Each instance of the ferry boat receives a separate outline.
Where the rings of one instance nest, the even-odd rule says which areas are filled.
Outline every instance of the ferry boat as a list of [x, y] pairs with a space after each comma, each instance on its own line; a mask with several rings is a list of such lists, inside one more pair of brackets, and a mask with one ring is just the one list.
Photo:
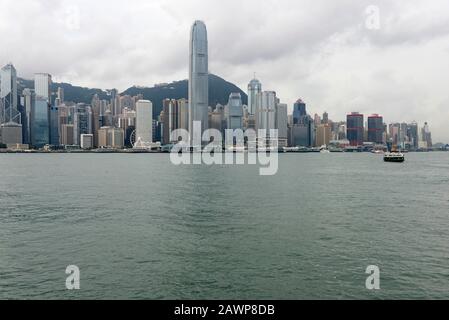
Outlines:
[[404, 154], [399, 152], [393, 152], [395, 151], [391, 152], [385, 153], [384, 157], [384, 161], [387, 162], [404, 162], [405, 160]]

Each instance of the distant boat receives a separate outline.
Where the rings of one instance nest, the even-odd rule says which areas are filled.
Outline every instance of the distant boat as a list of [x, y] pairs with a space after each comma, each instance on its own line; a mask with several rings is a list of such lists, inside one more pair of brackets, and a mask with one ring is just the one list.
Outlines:
[[330, 151], [327, 147], [328, 146], [324, 145], [320, 148], [320, 153], [326, 154], [331, 152]]
[[387, 162], [404, 162], [405, 160], [404, 154], [403, 153], [392, 151], [394, 152], [391, 152], [385, 153], [384, 157], [384, 161]]

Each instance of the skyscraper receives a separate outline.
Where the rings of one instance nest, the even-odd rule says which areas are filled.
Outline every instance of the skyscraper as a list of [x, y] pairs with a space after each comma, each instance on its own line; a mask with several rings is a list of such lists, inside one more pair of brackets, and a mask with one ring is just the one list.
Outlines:
[[287, 108], [288, 110], [287, 104], [279, 103], [278, 103], [276, 107], [276, 129], [278, 129], [278, 134], [279, 146], [281, 147], [285, 147], [287, 146], [288, 136], [288, 113]]
[[347, 138], [349, 141], [351, 146], [359, 146], [363, 145], [364, 125], [363, 115], [357, 112], [351, 112], [353, 113], [347, 115]]
[[375, 114], [368, 117], [368, 142], [372, 142], [378, 144], [382, 144], [383, 142], [383, 131], [384, 133], [383, 117], [377, 114]]
[[298, 124], [302, 122], [303, 122], [302, 119], [307, 116], [306, 108], [306, 104], [300, 99], [299, 99], [295, 102], [293, 110], [293, 124]]
[[256, 79], [252, 79], [248, 85], [248, 112], [250, 115], [254, 115], [256, 111], [257, 97], [257, 96], [261, 91], [262, 93], [262, 85], [259, 80]]
[[177, 100], [173, 99], [163, 99], [163, 109], [164, 113], [163, 124], [163, 139], [162, 144], [169, 144], [171, 141], [171, 135], [174, 130], [178, 129], [179, 120], [178, 117], [179, 114]]
[[31, 121], [32, 125], [31, 130], [31, 142], [33, 146], [37, 148], [41, 148], [50, 143], [50, 126], [49, 119], [50, 121], [49, 110], [49, 105], [47, 101], [44, 97], [40, 96], [35, 96], [35, 103], [31, 113]]
[[34, 82], [35, 86], [35, 95], [45, 99], [49, 105], [51, 102], [51, 86], [52, 82], [51, 75], [50, 75], [46, 73], [39, 73], [35, 74]]
[[152, 103], [147, 100], [139, 100], [136, 104], [136, 142], [139, 141], [142, 143], [153, 143], [153, 136], [152, 129], [153, 131], [152, 110]]
[[24, 115], [24, 117], [22, 117], [23, 137], [23, 143], [26, 144], [31, 144], [31, 114], [33, 107], [34, 109], [35, 97], [34, 90], [29, 89], [25, 88], [22, 93], [23, 97]]
[[295, 103], [293, 109], [293, 123], [290, 132], [290, 141], [292, 146], [312, 147], [315, 142], [315, 125], [314, 120], [311, 116], [307, 114], [305, 101], [298, 99]]
[[226, 107], [227, 129], [233, 129], [231, 130], [239, 129], [243, 129], [243, 106], [241, 97], [240, 93], [231, 93], [228, 100], [228, 103]]
[[7, 123], [12, 122], [17, 124], [21, 124], [20, 113], [18, 110], [17, 79], [17, 73], [15, 68], [12, 64], [8, 64], [0, 70], [0, 123]]
[[208, 127], [208, 49], [207, 30], [205, 24], [201, 21], [195, 21], [191, 29], [190, 40], [189, 82], [189, 87], [188, 91], [189, 97], [189, 130], [192, 139], [194, 121], [201, 121], [202, 134]]

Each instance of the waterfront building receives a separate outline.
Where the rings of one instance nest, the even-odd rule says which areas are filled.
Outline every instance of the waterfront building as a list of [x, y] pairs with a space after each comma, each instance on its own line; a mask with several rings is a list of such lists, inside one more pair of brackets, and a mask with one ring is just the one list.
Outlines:
[[142, 143], [153, 143], [153, 109], [152, 102], [147, 100], [139, 100], [136, 104], [136, 142], [139, 141]]
[[93, 134], [81, 134], [80, 139], [80, 147], [83, 149], [89, 150], [93, 148]]
[[325, 124], [321, 124], [316, 127], [316, 141], [315, 145], [320, 147], [324, 145], [328, 146], [332, 138], [331, 127], [328, 123], [323, 123]]
[[91, 106], [87, 105], [83, 103], [80, 103], [75, 106], [74, 111], [73, 117], [74, 133], [74, 140], [73, 145], [80, 145], [81, 143], [80, 138], [82, 134], [93, 134], [93, 116]]
[[99, 149], [100, 148], [110, 148], [119, 149], [123, 148], [124, 144], [124, 134], [123, 129], [119, 128], [109, 127], [101, 127], [98, 132]]
[[368, 128], [367, 141], [370, 142], [377, 144], [383, 144], [383, 134], [385, 130], [384, 131], [383, 117], [377, 114], [374, 114], [368, 117]]
[[31, 131], [31, 144], [36, 148], [43, 148], [45, 145], [50, 144], [50, 133], [49, 131], [50, 127], [49, 118], [49, 111], [50, 105], [48, 104], [48, 100], [44, 97], [35, 95], [34, 109], [31, 110], [31, 124], [32, 122]]
[[313, 147], [315, 143], [315, 125], [314, 120], [311, 116], [307, 114], [306, 105], [303, 100], [299, 99], [295, 103], [293, 109], [293, 123], [290, 129], [290, 139], [289, 139], [291, 146]]
[[364, 127], [364, 119], [363, 115], [357, 112], [351, 112], [353, 113], [347, 115], [347, 138], [350, 142], [351, 147], [352, 146], [361, 146], [363, 145]]
[[189, 106], [189, 130], [192, 140], [193, 128], [193, 121], [201, 121], [202, 133], [208, 128], [208, 49], [207, 30], [205, 24], [201, 21], [195, 21], [191, 29], [190, 38], [189, 80], [188, 94]]
[[288, 114], [288, 108], [287, 104], [279, 103], [277, 103], [276, 108], [276, 129], [278, 129], [278, 146], [281, 147], [287, 147], [288, 145], [288, 117], [287, 112]]
[[49, 132], [50, 136], [49, 139], [50, 145], [57, 146], [61, 145], [60, 144], [59, 123], [59, 114], [58, 107], [56, 106], [49, 106], [49, 118], [50, 116], [49, 123], [49, 127], [50, 125]]
[[15, 122], [7, 122], [9, 123], [4, 123], [0, 125], [0, 131], [1, 143], [2, 143], [8, 146], [12, 145], [14, 146], [21, 145], [22, 143], [22, 125]]
[[72, 124], [62, 124], [61, 127], [61, 139], [60, 141], [62, 146], [70, 146], [74, 145], [74, 125]]
[[21, 124], [21, 115], [18, 109], [17, 81], [17, 72], [15, 68], [12, 64], [8, 64], [0, 69], [0, 124], [8, 123], [12, 123]]
[[418, 124], [415, 122], [413, 122], [407, 125], [407, 134], [408, 142], [410, 143], [410, 147], [413, 149], [418, 149], [419, 147], [419, 135]]

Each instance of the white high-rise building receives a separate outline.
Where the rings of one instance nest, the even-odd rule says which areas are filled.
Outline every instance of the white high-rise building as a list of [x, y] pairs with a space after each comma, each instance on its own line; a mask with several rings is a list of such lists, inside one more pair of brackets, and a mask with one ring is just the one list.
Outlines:
[[262, 84], [256, 79], [252, 79], [248, 85], [248, 113], [253, 116], [256, 112], [257, 99], [257, 95], [262, 91]]
[[195, 21], [191, 29], [190, 40], [189, 79], [189, 98], [189, 130], [192, 139], [194, 121], [201, 121], [202, 134], [208, 127], [208, 49], [207, 30], [205, 24], [201, 21]]
[[276, 111], [277, 99], [275, 91], [265, 91], [257, 94], [256, 115], [256, 130], [262, 129], [266, 129], [268, 134], [270, 129], [276, 129]]
[[145, 100], [139, 100], [136, 104], [136, 143], [151, 144], [153, 135], [152, 130], [153, 122], [152, 115], [153, 107], [151, 101]]
[[51, 75], [50, 75], [46, 73], [37, 73], [34, 78], [35, 86], [35, 95], [45, 99], [48, 103], [51, 103], [51, 86], [52, 82]]

